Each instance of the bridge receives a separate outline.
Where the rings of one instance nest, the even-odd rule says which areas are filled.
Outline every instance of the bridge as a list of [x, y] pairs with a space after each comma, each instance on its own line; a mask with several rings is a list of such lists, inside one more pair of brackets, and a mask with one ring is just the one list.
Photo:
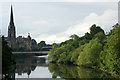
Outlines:
[[24, 52], [12, 52], [12, 54], [34, 54], [38, 56], [41, 55], [47, 55], [49, 51], [33, 51], [27, 52], [28, 51]]
[[39, 66], [48, 67], [48, 64], [43, 63], [43, 64], [36, 63], [28, 64], [18, 63], [15, 65], [20, 66]]

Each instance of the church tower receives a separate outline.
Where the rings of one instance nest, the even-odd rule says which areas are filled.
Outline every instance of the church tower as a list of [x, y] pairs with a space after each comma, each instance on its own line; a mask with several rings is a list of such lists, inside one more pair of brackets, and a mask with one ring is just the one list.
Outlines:
[[13, 13], [12, 4], [11, 6], [11, 11], [10, 18], [10, 22], [8, 28], [8, 43], [9, 47], [13, 48], [13, 50], [16, 46], [16, 34], [14, 22]]

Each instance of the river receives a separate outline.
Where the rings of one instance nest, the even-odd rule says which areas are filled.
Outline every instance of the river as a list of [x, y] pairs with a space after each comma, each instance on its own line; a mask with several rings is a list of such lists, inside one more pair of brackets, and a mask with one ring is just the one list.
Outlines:
[[80, 67], [72, 65], [68, 65], [58, 64], [49, 63], [47, 59], [48, 56], [31, 56], [17, 55], [15, 56], [16, 60], [16, 64], [15, 77], [16, 79], [21, 78], [29, 78], [27, 79], [32, 78], [55, 78], [53, 79], [57, 78], [66, 79], [73, 78], [77, 78], [77, 79], [78, 80], [78, 78], [113, 78], [111, 76], [101, 71], [96, 70], [92, 69], [84, 68], [85, 67]]

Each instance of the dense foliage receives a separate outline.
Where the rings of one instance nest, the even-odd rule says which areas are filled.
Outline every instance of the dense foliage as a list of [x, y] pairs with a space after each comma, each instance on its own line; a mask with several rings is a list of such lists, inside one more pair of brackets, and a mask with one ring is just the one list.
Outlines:
[[40, 41], [42, 42], [38, 43], [38, 50], [42, 50], [43, 48], [43, 47], [47, 46], [46, 45], [45, 41]]
[[119, 75], [120, 77], [120, 25], [117, 24], [113, 26], [113, 29], [107, 34], [105, 34], [103, 29], [99, 26], [96, 26], [95, 24], [90, 27], [90, 33], [86, 32], [84, 36], [80, 37], [79, 36], [75, 34], [71, 35], [69, 40], [66, 40], [66, 41], [59, 44], [54, 43], [52, 47], [52, 49], [49, 53], [49, 59], [53, 61], [53, 62], [62, 63], [70, 63], [78, 65], [81, 65], [94, 68], [100, 69], [106, 71], [110, 73]]
[[109, 71], [107, 72], [111, 72], [115, 74], [119, 74], [120, 76], [120, 25], [116, 24], [118, 25], [112, 26], [114, 27], [113, 30], [112, 29], [105, 40], [105, 45], [102, 52], [101, 53], [101, 57], [100, 55], [101, 61], [101, 66], [99, 66], [103, 69]]
[[15, 61], [13, 55], [11, 51], [11, 48], [8, 47], [7, 43], [4, 38], [3, 36], [2, 38], [2, 74], [6, 75], [9, 74], [14, 73], [15, 69]]

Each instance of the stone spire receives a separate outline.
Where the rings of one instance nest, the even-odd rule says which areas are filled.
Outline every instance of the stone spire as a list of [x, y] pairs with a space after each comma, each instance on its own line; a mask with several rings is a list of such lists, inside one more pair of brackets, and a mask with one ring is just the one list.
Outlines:
[[10, 20], [8, 28], [8, 44], [11, 48], [15, 48], [16, 40], [16, 32], [14, 24], [13, 16], [13, 12], [12, 5], [11, 6], [11, 11], [10, 16]]
[[10, 24], [14, 24], [13, 13], [12, 4], [11, 7], [11, 11], [10, 20]]

